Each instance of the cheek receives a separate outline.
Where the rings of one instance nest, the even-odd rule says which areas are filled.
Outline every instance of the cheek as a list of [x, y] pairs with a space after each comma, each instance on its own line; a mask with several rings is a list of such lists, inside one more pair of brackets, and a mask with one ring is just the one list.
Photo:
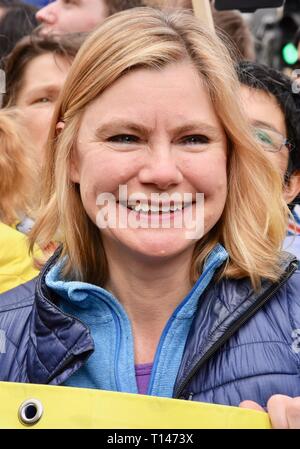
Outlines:
[[92, 30], [98, 25], [99, 25], [100, 22], [104, 20], [104, 18], [100, 17], [102, 18], [88, 17], [83, 24], [83, 26], [87, 31]]
[[34, 139], [34, 143], [39, 145], [43, 145], [46, 143], [50, 126], [53, 109], [49, 107], [41, 110], [36, 109], [36, 110], [28, 108], [24, 109], [24, 123], [30, 134], [30, 137]]
[[227, 170], [226, 163], [227, 159], [225, 154], [222, 152], [221, 154], [217, 154], [212, 157], [209, 155], [199, 155], [198, 160], [188, 161], [185, 166], [186, 173], [188, 173], [186, 176], [189, 181], [197, 192], [204, 194], [206, 200], [213, 198], [217, 195], [221, 195], [226, 197], [227, 187]]
[[79, 169], [80, 173], [80, 187], [82, 199], [85, 205], [86, 203], [91, 211], [95, 209], [97, 196], [101, 193], [113, 193], [117, 198], [120, 185], [127, 185], [130, 179], [135, 176], [138, 171], [138, 164], [136, 159], [127, 155], [112, 154], [112, 153], [107, 154], [105, 151], [88, 151], [81, 160]]
[[204, 211], [205, 233], [206, 233], [217, 223], [221, 216], [224, 209], [227, 196], [227, 180], [226, 157], [225, 153], [213, 158], [208, 157], [204, 157], [195, 164], [191, 165], [189, 172], [189, 181], [196, 192], [204, 194]]
[[80, 14], [77, 14], [72, 11], [68, 11], [65, 10], [61, 11], [57, 11], [55, 15], [55, 23], [52, 24], [55, 28], [55, 32], [62, 33], [70, 33], [74, 32], [75, 28], [78, 32], [82, 32], [80, 25]]
[[98, 16], [90, 15], [90, 12], [86, 13], [81, 11], [77, 11], [69, 15], [69, 17], [65, 16], [60, 22], [64, 30], [68, 29], [71, 33], [75, 28], [80, 32], [89, 32], [99, 24]]

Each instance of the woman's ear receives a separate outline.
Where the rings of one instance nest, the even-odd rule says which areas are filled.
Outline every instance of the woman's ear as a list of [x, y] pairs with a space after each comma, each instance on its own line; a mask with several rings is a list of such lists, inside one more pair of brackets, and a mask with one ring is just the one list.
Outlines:
[[[79, 175], [78, 166], [77, 156], [75, 151], [72, 151], [71, 156], [69, 160], [69, 169], [68, 171], [70, 180], [75, 183], [79, 183], [79, 179], [80, 179]], [[65, 127], [65, 123], [63, 121], [59, 121], [56, 125], [56, 134], [59, 135], [64, 128]]]
[[65, 125], [66, 124], [62, 121], [59, 121], [56, 125], [56, 133], [58, 136], [63, 129], [64, 129]]
[[284, 193], [283, 191], [284, 198], [287, 204], [290, 204], [296, 197], [300, 192], [300, 171], [298, 170], [294, 172], [293, 172], [288, 181], [285, 185], [284, 188]]

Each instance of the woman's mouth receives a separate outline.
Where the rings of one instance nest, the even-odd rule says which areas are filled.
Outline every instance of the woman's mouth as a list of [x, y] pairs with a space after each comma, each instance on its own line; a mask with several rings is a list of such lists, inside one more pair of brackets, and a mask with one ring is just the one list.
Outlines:
[[139, 204], [131, 205], [127, 205], [127, 208], [134, 211], [138, 213], [151, 214], [161, 214], [170, 213], [178, 211], [180, 211], [185, 207], [181, 204], [165, 205], [150, 204], [144, 203], [145, 204], [140, 203]]
[[[181, 223], [183, 222], [182, 218], [187, 209], [194, 204], [194, 202], [184, 203], [180, 202], [176, 203], [174, 202], [168, 203], [138, 202], [131, 203], [127, 203], [119, 202], [120, 205], [127, 208], [128, 214], [138, 222], [143, 223], [154, 225], [154, 227], [157, 227], [157, 224], [170, 222], [170, 224], [174, 222], [176, 218], [178, 223], [181, 218]], [[175, 227], [184, 227], [182, 226], [177, 226]]]

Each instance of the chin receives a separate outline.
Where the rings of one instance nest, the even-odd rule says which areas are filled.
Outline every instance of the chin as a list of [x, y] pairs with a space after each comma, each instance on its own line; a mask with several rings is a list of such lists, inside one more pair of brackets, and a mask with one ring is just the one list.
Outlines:
[[118, 229], [117, 231], [106, 233], [103, 236], [105, 241], [113, 243], [113, 246], [117, 252], [122, 254], [127, 253], [132, 255], [138, 259], [149, 260], [155, 260], [172, 258], [186, 251], [192, 250], [195, 244], [195, 240], [189, 240], [185, 238], [185, 233], [181, 230], [176, 229], [170, 230], [164, 230], [160, 229], [154, 230], [144, 229], [129, 230]]
[[127, 246], [136, 253], [137, 253], [143, 257], [155, 258], [157, 259], [174, 257], [183, 252], [194, 246], [191, 241], [178, 237], [170, 236], [165, 237], [161, 236], [149, 236], [149, 238], [127, 242]]

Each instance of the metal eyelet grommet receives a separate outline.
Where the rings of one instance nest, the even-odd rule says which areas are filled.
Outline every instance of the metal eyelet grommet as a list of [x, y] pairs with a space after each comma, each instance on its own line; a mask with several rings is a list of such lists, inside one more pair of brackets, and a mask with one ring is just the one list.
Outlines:
[[20, 408], [19, 406], [18, 416], [21, 423], [27, 425], [33, 425], [37, 423], [40, 419], [42, 417], [43, 411], [43, 406], [41, 402], [39, 400], [35, 399], [29, 399], [21, 404]]

